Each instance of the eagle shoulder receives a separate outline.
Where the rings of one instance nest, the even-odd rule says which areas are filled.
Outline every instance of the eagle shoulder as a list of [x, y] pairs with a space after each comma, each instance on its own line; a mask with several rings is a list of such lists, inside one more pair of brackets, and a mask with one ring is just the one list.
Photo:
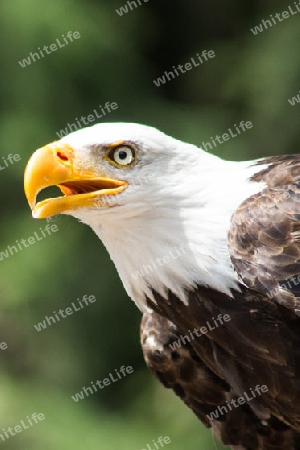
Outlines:
[[241, 281], [248, 287], [264, 294], [300, 315], [300, 155], [287, 156], [262, 159], [258, 164], [268, 164], [268, 168], [258, 172], [252, 177], [252, 181], [265, 182], [266, 186], [262, 191], [246, 199], [238, 208], [232, 216], [228, 239], [228, 245], [232, 263]]

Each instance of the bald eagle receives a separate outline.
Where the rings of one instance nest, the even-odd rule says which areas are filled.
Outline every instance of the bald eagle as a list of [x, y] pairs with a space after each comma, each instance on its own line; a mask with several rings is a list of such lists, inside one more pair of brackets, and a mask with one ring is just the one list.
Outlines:
[[[194, 146], [175, 139], [151, 127], [128, 123], [103, 123], [77, 131], [36, 151], [29, 160], [25, 173], [25, 191], [34, 218], [46, 218], [58, 214], [69, 214], [89, 225], [102, 241], [115, 265], [126, 291], [142, 312], [141, 341], [146, 363], [163, 385], [175, 392], [207, 427], [211, 427], [223, 443], [236, 450], [300, 450], [300, 156], [269, 157], [249, 162], [225, 161]], [[37, 194], [43, 189], [54, 185], [58, 186], [64, 195], [36, 203]]]

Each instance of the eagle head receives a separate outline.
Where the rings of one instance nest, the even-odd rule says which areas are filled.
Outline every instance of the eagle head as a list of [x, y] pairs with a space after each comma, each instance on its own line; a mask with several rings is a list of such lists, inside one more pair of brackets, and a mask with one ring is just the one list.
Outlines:
[[[224, 161], [190, 144], [184, 143], [148, 126], [128, 123], [103, 123], [79, 130], [39, 149], [30, 158], [25, 171], [25, 192], [34, 218], [46, 218], [58, 214], [70, 214], [92, 227], [104, 244], [114, 262], [127, 291], [141, 309], [145, 306], [145, 297], [154, 299], [152, 294], [154, 290], [164, 297], [169, 290], [176, 294], [182, 301], [186, 301], [186, 289], [191, 289], [200, 283], [217, 288], [228, 294], [237, 281], [231, 266], [227, 245], [227, 236], [231, 215], [242, 199], [256, 190], [248, 181], [249, 171], [245, 164]], [[64, 195], [54, 198], [49, 198], [37, 203], [37, 196], [40, 191], [51, 186], [57, 186]]]

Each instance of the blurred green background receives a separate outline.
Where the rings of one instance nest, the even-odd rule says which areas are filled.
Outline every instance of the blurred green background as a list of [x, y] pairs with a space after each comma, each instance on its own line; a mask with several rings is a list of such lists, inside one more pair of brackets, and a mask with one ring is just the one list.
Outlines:
[[[21, 155], [21, 160], [0, 171], [1, 201], [0, 252], [39, 231], [47, 222], [33, 220], [23, 193], [23, 173], [27, 160], [35, 149], [58, 138], [56, 133], [77, 117], [86, 116], [107, 102], [118, 102], [118, 109], [105, 117], [107, 121], [132, 121], [152, 125], [180, 139], [199, 145], [243, 120], [253, 122], [253, 128], [216, 148], [214, 152], [227, 159], [251, 159], [266, 155], [298, 152], [300, 105], [291, 106], [287, 101], [300, 90], [300, 13], [256, 35], [249, 30], [271, 15], [282, 11], [294, 2], [221, 0], [205, 1], [151, 0], [120, 17], [115, 10], [125, 5], [125, 0], [55, 0], [44, 2], [36, 0], [1, 0], [0, 33], [1, 40], [0, 165], [9, 153]], [[172, 442], [165, 447], [175, 450], [214, 449], [222, 447], [173, 393], [162, 388], [145, 366], [139, 342], [140, 313], [126, 294], [106, 251], [91, 230], [70, 217], [60, 216], [49, 222], [57, 225], [59, 231], [0, 262], [1, 297], [0, 342], [6, 342], [9, 348], [0, 351], [0, 430], [15, 426], [34, 412], [45, 414], [45, 420], [0, 444], [1, 448], [26, 450], [51, 449], [105, 449], [142, 450], [160, 436], [169, 436]], [[70, 397], [93, 381], [103, 378], [124, 364], [132, 366], [135, 373], [76, 403]], [[152, 82], [175, 65], [184, 64], [203, 50], [213, 50], [217, 57], [158, 88]], [[65, 308], [85, 294], [96, 295], [97, 302], [38, 333], [33, 326], [61, 308]], [[79, 39], [23, 68], [18, 63], [41, 47], [52, 44], [69, 31], [79, 31]]]

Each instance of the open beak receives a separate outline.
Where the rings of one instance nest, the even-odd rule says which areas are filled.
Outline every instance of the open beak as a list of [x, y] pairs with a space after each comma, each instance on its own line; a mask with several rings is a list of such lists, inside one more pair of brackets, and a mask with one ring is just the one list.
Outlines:
[[[108, 202], [102, 201], [100, 197], [121, 193], [127, 186], [127, 182], [109, 178], [104, 175], [99, 177], [94, 169], [80, 169], [75, 167], [74, 160], [74, 149], [67, 144], [63, 144], [58, 142], [55, 142], [39, 149], [32, 155], [25, 170], [24, 183], [24, 188], [26, 196], [34, 218], [47, 218], [54, 215], [85, 207], [102, 206], [109, 206]], [[39, 192], [49, 186], [58, 186], [64, 195], [56, 198], [50, 198], [36, 204], [36, 198]]]

